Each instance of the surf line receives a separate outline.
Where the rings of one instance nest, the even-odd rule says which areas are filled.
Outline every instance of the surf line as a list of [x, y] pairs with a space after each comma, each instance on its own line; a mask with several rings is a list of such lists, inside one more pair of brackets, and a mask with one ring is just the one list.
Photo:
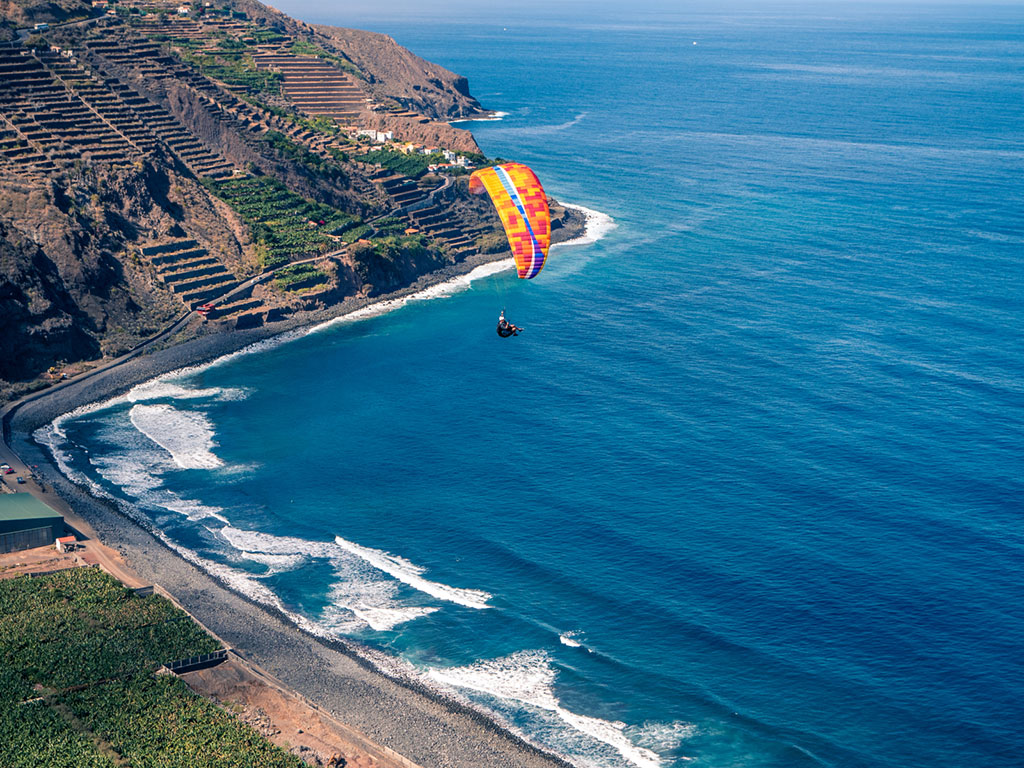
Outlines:
[[336, 535], [335, 541], [338, 546], [362, 559], [370, 565], [415, 589], [438, 599], [477, 609], [484, 609], [492, 607], [488, 603], [492, 595], [484, 591], [465, 588], [459, 588], [427, 580], [422, 575], [426, 569], [395, 555], [360, 545]]

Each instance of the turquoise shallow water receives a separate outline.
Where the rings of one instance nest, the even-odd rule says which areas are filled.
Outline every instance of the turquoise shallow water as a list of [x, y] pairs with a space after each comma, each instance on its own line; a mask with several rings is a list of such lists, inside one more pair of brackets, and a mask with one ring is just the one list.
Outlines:
[[[1024, 168], [1024, 9], [892, 9], [829, 6], [826, 10], [592, 13], [468, 11], [454, 19], [345, 18], [289, 7], [302, 18], [380, 28], [423, 55], [468, 76], [476, 96], [508, 117], [471, 126], [485, 152], [529, 162], [555, 196], [610, 214], [618, 225], [594, 244], [556, 250], [542, 276], [528, 284], [504, 273], [360, 322], [342, 324], [184, 376], [138, 388], [128, 398], [60, 423], [59, 456], [82, 481], [134, 504], [169, 536], [257, 599], [276, 603], [318, 631], [352, 636], [407, 661], [417, 673], [481, 705], [524, 734], [586, 766], [1007, 766], [1019, 764], [1024, 590], [1021, 585], [1024, 400], [1022, 172]], [[500, 307], [527, 332], [504, 342], [493, 333]]]

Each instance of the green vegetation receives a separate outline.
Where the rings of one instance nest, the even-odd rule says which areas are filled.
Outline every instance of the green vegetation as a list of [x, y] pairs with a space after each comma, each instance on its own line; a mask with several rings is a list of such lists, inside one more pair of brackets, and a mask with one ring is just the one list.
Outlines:
[[346, 152], [342, 150], [335, 147], [329, 147], [328, 151], [337, 161], [343, 163], [348, 162], [350, 158]]
[[272, 28], [252, 26], [249, 34], [253, 39], [256, 44], [264, 44], [280, 42], [286, 39], [284, 35]]
[[111, 577], [97, 569], [73, 569], [37, 579], [19, 578], [0, 582], [0, 666], [7, 671], [0, 678], [0, 700], [19, 700], [34, 684], [50, 689], [61, 689], [155, 669], [161, 664], [217, 650], [219, 644], [166, 599], [158, 596], [139, 597]]
[[264, 768], [305, 768], [304, 762], [278, 748], [216, 706], [191, 692], [181, 680], [168, 676], [154, 678], [146, 676], [94, 687], [62, 697], [67, 706], [84, 727], [106, 742], [133, 768], [236, 768], [243, 765]]
[[425, 175], [429, 169], [428, 165], [446, 162], [443, 155], [437, 153], [430, 155], [407, 154], [397, 150], [389, 149], [378, 149], [358, 156], [354, 159], [371, 164], [379, 164], [393, 172], [416, 178]]
[[[264, 69], [257, 69], [251, 54], [246, 51], [220, 51], [213, 53], [200, 53], [183, 49], [180, 56], [199, 70], [201, 74], [218, 80], [228, 85], [246, 88], [254, 92], [280, 93], [283, 76], [280, 72]], [[185, 48], [184, 43], [172, 39], [172, 44]]]
[[285, 135], [276, 131], [269, 131], [260, 139], [275, 149], [280, 155], [295, 161], [319, 176], [333, 180], [343, 180], [348, 178], [344, 169], [336, 163], [325, 159], [312, 151], [304, 145], [294, 142]]
[[413, 264], [421, 264], [434, 258], [428, 246], [428, 240], [424, 235], [415, 235], [375, 238], [368, 243], [354, 248], [352, 254], [355, 271], [364, 282], [374, 283], [374, 274], [382, 276], [387, 284], [396, 284], [402, 280], [402, 267], [400, 261]]
[[392, 216], [388, 216], [375, 221], [374, 226], [379, 236], [399, 236], [404, 235], [405, 231], [409, 226], [408, 222], [402, 219]]
[[358, 78], [364, 78], [363, 74], [355, 64], [349, 60], [341, 56], [334, 54], [328, 52], [319, 46], [302, 39], [294, 39], [289, 47], [292, 54], [315, 56], [333, 63], [341, 69]]
[[326, 283], [329, 279], [327, 274], [312, 264], [297, 264], [284, 267], [275, 273], [274, 286], [283, 291], [297, 291]]
[[246, 178], [204, 182], [208, 189], [238, 212], [250, 227], [263, 267], [268, 268], [283, 266], [295, 257], [315, 255], [326, 252], [336, 245], [330, 235], [343, 235], [364, 225], [360, 219], [329, 206], [314, 202], [290, 192], [283, 183], [268, 177], [257, 176]]
[[275, 768], [301, 768], [306, 764], [263, 739], [257, 732], [191, 691], [177, 677], [151, 675], [159, 664], [214, 650], [220, 645], [173, 605], [159, 596], [140, 597], [97, 568], [77, 568], [38, 578], [24, 576], [0, 582], [0, 767], [12, 768], [111, 768], [130, 765], [134, 768], [226, 768], [247, 765]]
[[45, 701], [35, 701], [24, 705], [0, 706], [0, 763], [5, 768], [38, 768], [43, 765], [49, 768], [114, 768], [115, 764], [110, 758], [100, 754], [91, 738], [74, 730], [70, 723]]
[[342, 233], [340, 238], [346, 243], [351, 244], [372, 234], [374, 230], [368, 225], [364, 224], [360, 224]]

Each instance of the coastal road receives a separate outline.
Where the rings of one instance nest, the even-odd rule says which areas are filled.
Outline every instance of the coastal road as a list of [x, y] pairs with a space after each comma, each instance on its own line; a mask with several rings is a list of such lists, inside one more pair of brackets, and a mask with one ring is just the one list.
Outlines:
[[[10, 422], [15, 412], [24, 405], [112, 369], [135, 357], [157, 342], [177, 332], [185, 327], [194, 312], [189, 311], [154, 336], [141, 343], [123, 355], [80, 375], [25, 396], [5, 405], [0, 411], [0, 462], [9, 464], [14, 470], [13, 474], [0, 476], [1, 492], [26, 492], [34, 496], [62, 515], [85, 549], [89, 559], [102, 565], [121, 580], [129, 585], [142, 586], [142, 582], [125, 565], [116, 551], [102, 545], [90, 525], [82, 518], [59, 496], [38, 481], [33, 468], [23, 461], [9, 444]], [[17, 484], [15, 478], [21, 476], [27, 481], [22, 485]]]

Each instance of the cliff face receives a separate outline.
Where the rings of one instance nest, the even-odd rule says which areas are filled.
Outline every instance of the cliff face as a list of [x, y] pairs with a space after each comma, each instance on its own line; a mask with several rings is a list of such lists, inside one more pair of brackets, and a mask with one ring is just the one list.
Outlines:
[[6, 185], [0, 193], [0, 228], [3, 258], [0, 321], [2, 343], [11, 354], [3, 354], [0, 378], [12, 382], [60, 362], [86, 360], [105, 354], [119, 354], [182, 313], [183, 307], [136, 256], [132, 245], [172, 234], [184, 225], [237, 262], [243, 257], [226, 224], [195, 183], [157, 165], [142, 162], [126, 167], [77, 168], [65, 176]]
[[470, 95], [467, 79], [416, 55], [401, 46], [391, 37], [383, 34], [339, 27], [318, 25], [314, 28], [338, 47], [364, 73], [370, 91], [381, 98], [391, 98], [404, 107], [438, 120], [446, 120], [483, 115], [485, 111], [476, 99]]
[[56, 265], [41, 248], [0, 222], [0, 379], [15, 380], [25, 378], [46, 369], [53, 361], [87, 359], [98, 354], [99, 346], [96, 340], [85, 331], [91, 321], [76, 303], [67, 289]]

